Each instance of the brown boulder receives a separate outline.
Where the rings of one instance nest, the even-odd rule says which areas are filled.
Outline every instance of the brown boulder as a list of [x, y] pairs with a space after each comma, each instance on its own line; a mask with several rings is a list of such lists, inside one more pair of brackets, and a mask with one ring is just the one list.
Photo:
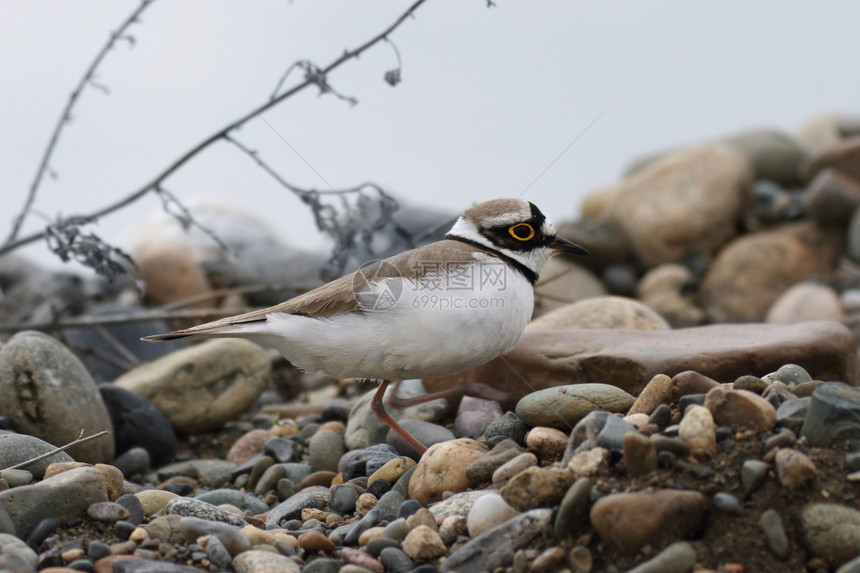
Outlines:
[[812, 276], [831, 274], [841, 251], [842, 239], [840, 233], [824, 231], [811, 222], [802, 222], [782, 226], [771, 230], [748, 234], [738, 238], [725, 247], [714, 261], [704, 279], [699, 292], [699, 298], [711, 320], [715, 322], [755, 322], [763, 320], [769, 308], [787, 288]]
[[730, 382], [743, 375], [750, 374], [761, 377], [788, 363], [799, 364], [816, 379], [839, 380], [856, 385], [856, 352], [850, 331], [840, 324], [828, 321], [813, 321], [791, 325], [746, 324], [716, 325], [665, 331], [608, 330], [584, 330], [578, 329], [556, 330], [528, 329], [512, 351], [481, 366], [445, 377], [424, 379], [428, 392], [443, 390], [469, 381], [483, 383], [509, 393], [512, 397], [503, 404], [512, 409], [520, 398], [537, 390], [556, 386], [598, 381], [616, 386], [635, 396], [657, 374], [673, 375], [690, 369], [721, 382]]

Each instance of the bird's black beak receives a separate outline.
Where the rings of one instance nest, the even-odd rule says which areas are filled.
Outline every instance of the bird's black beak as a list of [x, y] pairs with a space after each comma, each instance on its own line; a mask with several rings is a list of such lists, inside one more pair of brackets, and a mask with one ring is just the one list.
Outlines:
[[589, 254], [588, 250], [577, 244], [558, 236], [549, 241], [548, 247], [560, 253], [568, 254], [585, 255]]

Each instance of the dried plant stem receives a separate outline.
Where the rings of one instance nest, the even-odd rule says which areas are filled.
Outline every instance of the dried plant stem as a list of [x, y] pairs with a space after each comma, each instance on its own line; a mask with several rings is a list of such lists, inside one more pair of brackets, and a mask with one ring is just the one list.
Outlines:
[[63, 446], [57, 448], [31, 459], [3, 469], [20, 469], [42, 460], [50, 457], [56, 454], [67, 450], [77, 445], [82, 444], [97, 438], [110, 434], [109, 430], [105, 430], [84, 438], [83, 436], [84, 430], [81, 430], [79, 437], [75, 440]]

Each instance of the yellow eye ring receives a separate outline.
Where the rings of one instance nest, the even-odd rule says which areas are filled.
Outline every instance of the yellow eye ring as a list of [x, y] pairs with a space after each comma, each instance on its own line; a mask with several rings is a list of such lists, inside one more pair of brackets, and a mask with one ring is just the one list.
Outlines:
[[[520, 241], [527, 241], [531, 239], [535, 236], [535, 232], [532, 226], [526, 223], [522, 223], [511, 226], [508, 230], [511, 236]], [[526, 234], [523, 234], [524, 230]]]

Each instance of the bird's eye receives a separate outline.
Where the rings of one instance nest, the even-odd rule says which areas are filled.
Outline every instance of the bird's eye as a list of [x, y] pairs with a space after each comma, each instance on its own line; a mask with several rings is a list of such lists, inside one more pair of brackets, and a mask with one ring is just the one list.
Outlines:
[[532, 226], [526, 223], [522, 223], [511, 226], [508, 230], [511, 236], [520, 241], [527, 241], [531, 239], [535, 236], [535, 232]]

